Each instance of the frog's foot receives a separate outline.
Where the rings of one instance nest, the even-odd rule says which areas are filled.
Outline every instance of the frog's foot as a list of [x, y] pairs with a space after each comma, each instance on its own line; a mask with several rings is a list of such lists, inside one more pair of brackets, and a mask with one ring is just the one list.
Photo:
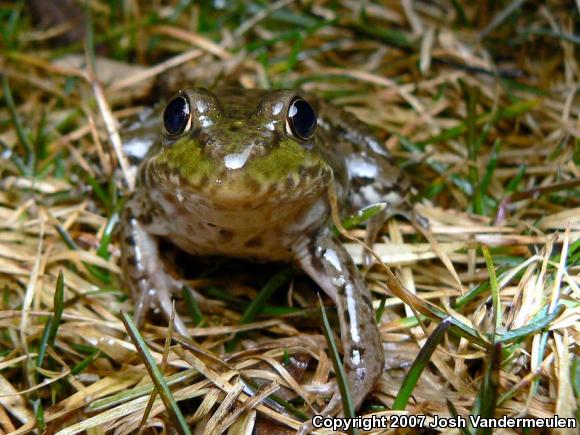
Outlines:
[[341, 243], [325, 228], [312, 240], [304, 239], [299, 241], [293, 249], [302, 268], [336, 303], [340, 322], [340, 328], [343, 347], [343, 361], [349, 386], [350, 393], [354, 407], [358, 409], [367, 395], [373, 388], [382, 372], [384, 364], [384, 355], [372, 305], [370, 293], [352, 259]]
[[159, 309], [169, 321], [173, 315], [174, 327], [181, 335], [188, 336], [187, 328], [178, 313], [172, 314], [173, 310], [173, 303], [171, 295], [181, 287], [181, 283], [164, 270], [160, 269], [148, 279], [141, 278], [139, 281], [139, 295], [136, 300], [135, 309], [135, 321], [138, 326], [143, 324], [147, 312]]
[[[123, 255], [121, 261], [129, 285], [135, 302], [135, 321], [138, 326], [142, 325], [148, 311], [159, 308], [167, 319], [171, 319], [173, 308], [171, 296], [173, 292], [181, 288], [181, 283], [173, 277], [166, 269], [160, 256], [157, 238], [144, 230], [143, 225], [135, 217], [127, 216], [121, 227], [121, 239]], [[174, 326], [178, 333], [188, 336], [187, 329], [182, 319], [176, 313], [174, 317]]]

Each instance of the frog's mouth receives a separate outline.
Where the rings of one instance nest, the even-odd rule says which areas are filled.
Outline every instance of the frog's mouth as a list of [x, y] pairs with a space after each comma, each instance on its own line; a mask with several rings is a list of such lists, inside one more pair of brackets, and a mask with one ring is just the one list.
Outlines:
[[295, 143], [286, 143], [258, 157], [249, 158], [244, 152], [227, 154], [220, 159], [210, 158], [202, 152], [200, 148], [184, 141], [175, 144], [147, 162], [148, 168], [143, 172], [152, 178], [145, 184], [159, 188], [167, 192], [175, 192], [176, 199], [188, 197], [192, 202], [202, 198], [217, 207], [228, 208], [242, 207], [247, 208], [255, 208], [265, 205], [273, 205], [317, 197], [325, 192], [332, 176], [332, 170], [324, 161], [312, 155], [300, 145]]
[[326, 171], [322, 168], [312, 168], [309, 172], [305, 170], [301, 172], [288, 174], [282, 181], [270, 181], [264, 178], [258, 178], [242, 171], [228, 171], [212, 177], [208, 176], [201, 179], [196, 183], [192, 183], [190, 179], [183, 179], [180, 174], [171, 172], [163, 174], [157, 171], [157, 177], [163, 177], [164, 181], [160, 183], [154, 183], [158, 189], [164, 192], [165, 199], [184, 204], [195, 204], [203, 203], [215, 208], [224, 210], [229, 209], [258, 209], [264, 207], [275, 207], [284, 204], [300, 204], [312, 202], [325, 194], [331, 175], [330, 171]]
[[256, 192], [240, 183], [235, 185], [218, 183], [214, 186], [198, 189], [190, 187], [157, 187], [149, 191], [152, 200], [161, 206], [171, 220], [172, 215], [176, 220], [186, 217], [187, 221], [205, 226], [207, 231], [216, 231], [216, 229], [234, 229], [238, 231], [251, 231], [273, 227], [280, 228], [290, 225], [299, 225], [303, 222], [306, 227], [313, 221], [319, 222], [327, 212], [326, 184], [322, 178], [309, 182], [309, 188], [289, 190], [283, 185], [272, 185], [267, 189]]

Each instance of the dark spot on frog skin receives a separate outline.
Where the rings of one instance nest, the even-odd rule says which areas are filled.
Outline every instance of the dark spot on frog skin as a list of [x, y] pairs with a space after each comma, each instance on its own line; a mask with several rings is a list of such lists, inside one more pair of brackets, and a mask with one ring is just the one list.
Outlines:
[[289, 174], [285, 181], [285, 185], [288, 190], [290, 190], [296, 187], [295, 184], [296, 184], [293, 176]]
[[150, 171], [146, 170], [139, 170], [138, 173], [136, 183], [137, 181], [137, 185], [146, 185], [147, 183], [147, 173]]
[[198, 187], [202, 187], [207, 185], [209, 181], [209, 178], [207, 174], [204, 174], [201, 178], [198, 184]]
[[124, 242], [129, 246], [136, 246], [135, 238], [131, 235], [129, 235], [125, 237]]
[[153, 222], [153, 218], [150, 213], [146, 213], [137, 217], [137, 218], [139, 221], [141, 223], [145, 225], [149, 225]]
[[306, 168], [307, 175], [311, 178], [315, 178], [319, 173], [320, 169], [320, 166], [318, 165], [311, 165]]
[[226, 242], [228, 242], [232, 240], [234, 236], [234, 234], [232, 231], [224, 229], [220, 229], [219, 231], [219, 235], [221, 239], [221, 241]]
[[368, 294], [364, 293], [363, 292], [362, 297], [364, 301], [368, 306], [372, 308], [372, 301]]
[[274, 131], [271, 136], [267, 138], [268, 147], [274, 149], [274, 148], [278, 148], [282, 140], [282, 137], [280, 133], [276, 131]]
[[263, 241], [260, 235], [249, 240], [245, 243], [245, 246], [248, 248], [259, 248], [263, 246]]
[[206, 149], [211, 148], [215, 143], [215, 142], [211, 136], [204, 130], [199, 128], [195, 128], [191, 133], [191, 137], [195, 137], [197, 138], [200, 145]]
[[[172, 170], [167, 163], [157, 163], [153, 168], [153, 169], [155, 173], [158, 177], [163, 177], [167, 179], [169, 179], [170, 175], [176, 172], [177, 171]], [[148, 171], [146, 172], [150, 173], [153, 171]], [[151, 184], [151, 180], [148, 180], [150, 184]], [[156, 179], [157, 177], [153, 178]]]
[[266, 191], [267, 194], [274, 194], [278, 189], [278, 183], [276, 183], [274, 182], [269, 185], [267, 190]]
[[132, 215], [132, 210], [128, 207], [124, 207], [122, 214], [123, 219], [128, 222], [131, 219]]
[[260, 190], [260, 184], [252, 177], [248, 175], [249, 176], [244, 177], [244, 183], [247, 188], [253, 193], [258, 193]]
[[298, 169], [298, 171], [300, 178], [301, 183], [303, 183], [306, 181], [307, 177], [307, 171], [305, 166], [303, 165], [301, 165]]
[[[167, 202], [172, 204], [175, 205], [179, 204], [179, 202], [174, 194], [167, 192], [166, 192], [163, 194], [165, 199]], [[153, 213], [155, 214], [154, 211]]]
[[126, 261], [127, 265], [135, 267], [137, 264], [136, 258], [133, 256], [128, 256], [125, 261]]
[[345, 308], [343, 311], [343, 315], [347, 322], [348, 323], [350, 324], [350, 321], [348, 308]]

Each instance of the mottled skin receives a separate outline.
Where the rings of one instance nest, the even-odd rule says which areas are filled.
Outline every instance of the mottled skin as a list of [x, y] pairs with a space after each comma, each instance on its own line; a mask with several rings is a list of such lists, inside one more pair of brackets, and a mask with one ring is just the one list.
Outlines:
[[[318, 123], [314, 136], [308, 140], [299, 140], [288, 127], [286, 117], [291, 100], [298, 95], [295, 91], [208, 90], [197, 88], [181, 92], [191, 103], [191, 128], [176, 137], [163, 136], [152, 148], [140, 166], [136, 190], [124, 210], [122, 222], [122, 263], [136, 301], [136, 317], [139, 323], [151, 307], [160, 307], [167, 316], [171, 311], [171, 293], [182, 285], [166, 271], [158, 246], [160, 239], [166, 239], [191, 255], [215, 255], [296, 262], [337, 304], [345, 367], [354, 404], [357, 409], [381, 375], [384, 357], [369, 290], [350, 256], [329, 229], [330, 211], [328, 189], [333, 185], [342, 210], [351, 211], [378, 201], [386, 201], [389, 206], [369, 223], [369, 241], [373, 240], [386, 218], [403, 204], [408, 182], [366, 126], [351, 115], [312, 96], [300, 94], [317, 111]], [[175, 325], [180, 333], [187, 334], [185, 323], [177, 316]]]

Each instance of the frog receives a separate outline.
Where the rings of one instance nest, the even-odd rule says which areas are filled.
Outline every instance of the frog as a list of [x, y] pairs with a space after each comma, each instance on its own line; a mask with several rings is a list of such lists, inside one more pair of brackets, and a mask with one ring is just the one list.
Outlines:
[[[353, 405], [358, 409], [377, 383], [383, 371], [384, 353], [370, 293], [362, 274], [331, 226], [332, 198], [343, 216], [380, 201], [385, 207], [367, 222], [366, 243], [372, 243], [387, 219], [398, 211], [409, 207], [409, 181], [371, 127], [348, 112], [311, 93], [295, 90], [260, 90], [192, 87], [181, 90], [167, 101], [162, 113], [149, 122], [148, 134], [158, 129], [158, 137], [139, 163], [134, 192], [124, 207], [121, 218], [121, 265], [135, 301], [135, 320], [140, 326], [149, 310], [158, 308], [170, 320], [173, 310], [172, 295], [182, 288], [181, 280], [174, 276], [163, 261], [160, 242], [168, 242], [190, 255], [246, 258], [257, 261], [282, 261], [297, 264], [336, 304], [342, 348], [342, 360]], [[177, 333], [188, 336], [188, 328], [181, 316], [173, 314]]]

